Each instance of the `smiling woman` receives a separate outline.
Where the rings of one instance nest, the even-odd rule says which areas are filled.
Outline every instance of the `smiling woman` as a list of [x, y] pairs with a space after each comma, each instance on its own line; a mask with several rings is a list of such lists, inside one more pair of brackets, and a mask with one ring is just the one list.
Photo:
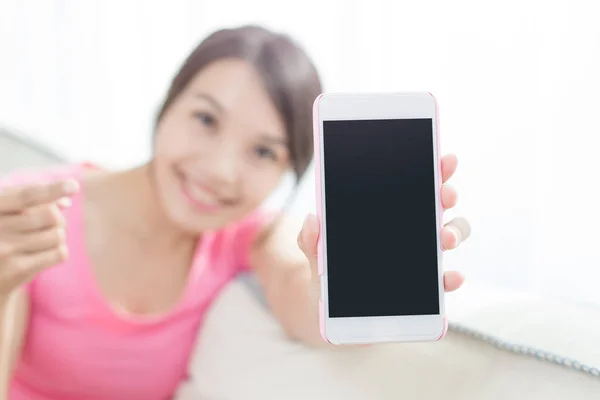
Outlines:
[[[475, 2], [471, 0], [392, 2], [387, 0], [349, 1], [305, 0], [301, 3], [267, 0], [242, 0], [150, 2], [64, 1], [37, 2], [2, 0], [0, 4], [0, 122], [62, 153], [71, 160], [90, 160], [110, 169], [131, 168], [151, 157], [156, 109], [161, 106], [174, 74], [202, 37], [223, 26], [254, 22], [292, 34], [316, 60], [324, 84], [332, 91], [432, 90], [439, 97], [443, 152], [457, 152], [460, 156], [457, 174], [451, 181], [460, 188], [459, 204], [449, 213], [468, 216], [474, 232], [465, 250], [445, 254], [445, 265], [464, 271], [468, 279], [459, 292], [448, 296], [450, 320], [475, 308], [487, 324], [498, 323], [502, 330], [531, 333], [531, 344], [539, 347], [554, 339], [569, 346], [582, 346], [597, 327], [592, 317], [575, 324], [557, 312], [534, 314], [525, 306], [512, 318], [498, 319], [488, 306], [525, 293], [600, 307], [600, 255], [598, 251], [597, 160], [600, 137], [594, 118], [600, 108], [600, 51], [600, 26], [592, 2]], [[269, 364], [275, 375], [255, 364], [256, 359], [273, 362], [238, 320], [254, 316], [239, 308], [228, 326], [214, 334], [220, 338], [199, 350], [209, 375], [200, 375], [202, 381], [217, 381], [251, 399], [252, 395], [240, 381], [261, 385], [252, 377], [268, 376], [289, 394], [299, 388], [286, 380], [293, 372], [280, 363]], [[122, 197], [115, 199], [116, 209], [125, 211], [115, 219], [114, 237], [85, 235], [89, 242], [99, 240], [108, 256], [126, 246], [154, 255], [166, 226], [149, 219], [145, 231], [136, 230], [136, 236], [156, 237], [156, 242], [121, 243], [121, 230], [146, 217], [139, 209], [154, 197], [140, 190], [141, 202], [120, 204]], [[455, 377], [464, 370], [454, 362], [461, 361], [477, 378], [471, 386], [460, 376], [461, 387], [481, 387], [481, 370], [462, 352], [450, 354], [450, 363], [437, 359], [432, 365], [453, 364], [448, 371], [448, 385], [430, 385], [431, 370], [423, 366], [423, 381], [404, 379], [409, 387], [444, 388], [442, 395], [461, 398]], [[153, 279], [154, 296], [167, 284], [152, 266], [169, 263], [175, 283], [185, 281], [183, 260], [160, 260], [143, 266], [141, 277], [131, 274], [132, 266], [143, 264], [136, 257], [122, 262], [121, 285]], [[540, 373], [532, 380], [518, 373], [513, 380], [495, 386], [507, 399], [506, 387], [526, 397], [533, 389], [557, 382]], [[302, 214], [315, 209], [313, 169], [310, 165], [290, 211]], [[48, 358], [46, 373], [25, 376], [25, 382], [61, 381], [56, 361], [79, 350], [74, 344]], [[85, 307], [74, 304], [88, 296], [66, 298], [64, 312], [41, 321], [82, 314]], [[226, 348], [223, 337], [237, 332], [244, 340]], [[246, 218], [242, 229], [227, 229], [229, 239], [253, 226]], [[398, 367], [381, 370], [390, 373], [390, 385], [398, 384]], [[98, 323], [112, 321], [111, 313], [92, 313]], [[30, 158], [16, 151], [0, 161], [18, 157], [22, 167]], [[287, 189], [273, 198], [278, 208], [289, 197]], [[41, 337], [34, 329], [28, 333], [31, 348]], [[375, 385], [372, 392], [351, 392], [376, 398], [380, 388]], [[212, 353], [222, 371], [206, 359], [208, 348]], [[145, 297], [136, 292], [137, 309], [143, 309]], [[356, 385], [357, 381], [331, 370], [336, 377]], [[79, 280], [63, 282], [67, 290], [81, 284]], [[296, 345], [289, 352], [273, 349], [280, 354], [298, 355]], [[252, 349], [245, 363], [239, 350]], [[231, 241], [223, 240], [215, 248], [227, 249]], [[418, 356], [398, 357], [393, 359], [422, 361]], [[545, 323], [532, 330], [527, 327], [544, 318]], [[46, 271], [44, 277], [53, 276], [61, 267]], [[72, 392], [86, 393], [69, 381]], [[53, 290], [34, 292], [41, 296], [61, 291]], [[197, 115], [210, 125], [214, 122], [207, 115]], [[341, 363], [351, 369], [356, 365], [343, 358]], [[206, 268], [204, 276], [213, 277], [213, 268]], [[84, 369], [80, 359], [69, 365]], [[308, 387], [306, 375], [297, 384]], [[296, 70], [296, 62], [281, 73]], [[556, 329], [541, 329], [551, 321]], [[411, 396], [401, 391], [395, 398]], [[86, 193], [93, 189], [88, 178]], [[127, 377], [135, 385], [135, 373]], [[200, 251], [199, 261], [209, 253]], [[76, 237], [68, 227], [67, 237]]]
[[[9, 176], [11, 188], [0, 192], [0, 373], [0, 390], [10, 376], [10, 399], [62, 399], [66, 398], [157, 399], [170, 398], [186, 375], [186, 367], [206, 310], [223, 286], [244, 269], [255, 268], [269, 297], [277, 289], [294, 296], [282, 300], [276, 308], [313, 327], [309, 262], [304, 256], [292, 260], [275, 254], [289, 255], [286, 245], [270, 248], [255, 239], [271, 220], [259, 207], [278, 186], [286, 171], [293, 170], [300, 179], [312, 157], [311, 103], [321, 91], [320, 79], [308, 56], [290, 38], [255, 26], [216, 31], [196, 48], [177, 73], [156, 121], [153, 160], [130, 170], [111, 172], [85, 164], [63, 166], [37, 174]], [[262, 255], [255, 263], [249, 253]]]
[[312, 138], [306, 133], [311, 131], [311, 110], [308, 106], [321, 91], [316, 71], [299, 50], [283, 37], [271, 37], [265, 30], [255, 27], [245, 27], [238, 30], [222, 30], [210, 36], [191, 53], [175, 77], [157, 119], [154, 160], [157, 183], [166, 188], [159, 193], [171, 217], [192, 229], [194, 224], [201, 224], [211, 228], [222, 226], [227, 221], [238, 219], [260, 205], [279, 183], [286, 169], [291, 166], [298, 178], [306, 171], [312, 157]]
[[[162, 201], [173, 219], [184, 225], [196, 226], [201, 225], [213, 229], [240, 218], [259, 206], [279, 183], [292, 158], [287, 132], [284, 122], [277, 110], [272, 105], [269, 95], [253, 67], [242, 60], [225, 60], [215, 62], [204, 69], [186, 87], [167, 108], [157, 125], [154, 159], [156, 182], [166, 189], [160, 191]], [[309, 141], [305, 135], [302, 140]]]
[[[253, 68], [239, 73], [233, 81], [223, 82], [223, 75], [220, 80], [215, 76], [221, 83], [228, 83], [233, 88], [227, 101], [234, 102], [239, 95], [235, 87], [240, 86], [257, 85], [249, 88], [269, 98], [271, 104], [275, 106], [277, 113], [276, 119], [284, 125], [275, 127], [271, 133], [282, 134], [284, 130], [288, 133], [289, 144], [294, 171], [299, 177], [303, 174], [312, 159], [312, 140], [299, 133], [312, 130], [312, 109], [306, 109], [305, 105], [312, 102], [322, 89], [315, 67], [306, 59], [306, 55], [296, 47], [292, 45], [283, 37], [270, 37], [265, 30], [257, 27], [245, 27], [238, 30], [223, 30], [211, 35], [191, 53], [172, 82], [171, 87], [157, 117], [157, 121], [161, 120], [171, 105], [186, 88], [199, 97], [203, 97], [218, 111], [224, 111], [224, 104], [200, 91], [195, 92], [190, 84], [194, 78], [197, 71], [206, 67], [215, 60], [242, 60]], [[264, 110], [255, 109], [245, 114], [261, 115]], [[298, 79], [301, 75], [308, 80]]]

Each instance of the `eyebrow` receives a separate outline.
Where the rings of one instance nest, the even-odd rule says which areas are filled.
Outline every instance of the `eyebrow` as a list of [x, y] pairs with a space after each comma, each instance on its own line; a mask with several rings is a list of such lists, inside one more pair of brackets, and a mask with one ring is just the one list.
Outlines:
[[271, 144], [276, 145], [288, 146], [288, 142], [287, 138], [282, 138], [270, 135], [262, 135], [261, 138], [262, 141], [267, 142]]
[[223, 105], [213, 97], [211, 95], [204, 93], [196, 93], [195, 97], [199, 99], [202, 99], [208, 102], [215, 108], [220, 112], [226, 111]]
[[[195, 94], [196, 98], [204, 100], [208, 102], [220, 112], [224, 112], [226, 110], [221, 103], [212, 96], [205, 93], [199, 92]], [[262, 141], [267, 142], [271, 144], [276, 145], [288, 146], [288, 138], [282, 138], [275, 136], [267, 134], [263, 134], [260, 138]]]

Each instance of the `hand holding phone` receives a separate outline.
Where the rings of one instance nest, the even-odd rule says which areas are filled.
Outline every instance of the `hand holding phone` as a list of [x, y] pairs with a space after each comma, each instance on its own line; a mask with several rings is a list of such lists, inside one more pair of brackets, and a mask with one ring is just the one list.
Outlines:
[[456, 195], [451, 188], [444, 189], [442, 185], [453, 173], [456, 167], [456, 157], [440, 158], [436, 100], [429, 93], [395, 93], [391, 94], [325, 94], [316, 99], [314, 108], [317, 205], [319, 237], [317, 266], [321, 281], [321, 332], [324, 339], [335, 344], [353, 344], [404, 341], [425, 341], [441, 339], [447, 326], [444, 308], [444, 289], [455, 289], [463, 282], [460, 274], [449, 274], [444, 278], [442, 263], [442, 250], [455, 247], [469, 232], [467, 222], [442, 229], [442, 210], [454, 206]]

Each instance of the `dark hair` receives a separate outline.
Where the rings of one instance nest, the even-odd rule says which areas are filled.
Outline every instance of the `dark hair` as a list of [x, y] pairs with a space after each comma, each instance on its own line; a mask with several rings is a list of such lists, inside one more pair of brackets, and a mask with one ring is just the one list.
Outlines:
[[255, 26], [244, 26], [236, 28], [225, 29], [214, 32], [199, 44], [187, 58], [173, 79], [166, 98], [157, 116], [157, 123], [161, 120], [167, 109], [195, 76], [201, 70], [211, 63], [220, 59], [233, 58], [241, 59], [251, 63], [261, 76], [266, 89], [284, 121], [288, 137], [293, 168], [298, 179], [304, 174], [313, 157], [312, 112], [313, 101], [322, 91], [321, 83], [315, 67], [306, 53], [293, 41], [288, 36]]

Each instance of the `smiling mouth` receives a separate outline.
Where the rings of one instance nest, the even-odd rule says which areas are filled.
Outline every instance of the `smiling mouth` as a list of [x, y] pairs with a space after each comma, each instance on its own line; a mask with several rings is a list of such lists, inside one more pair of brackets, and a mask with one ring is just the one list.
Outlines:
[[223, 201], [213, 194], [201, 186], [191, 181], [184, 176], [181, 176], [181, 185], [183, 194], [190, 205], [198, 211], [214, 213], [222, 209], [226, 205]]

